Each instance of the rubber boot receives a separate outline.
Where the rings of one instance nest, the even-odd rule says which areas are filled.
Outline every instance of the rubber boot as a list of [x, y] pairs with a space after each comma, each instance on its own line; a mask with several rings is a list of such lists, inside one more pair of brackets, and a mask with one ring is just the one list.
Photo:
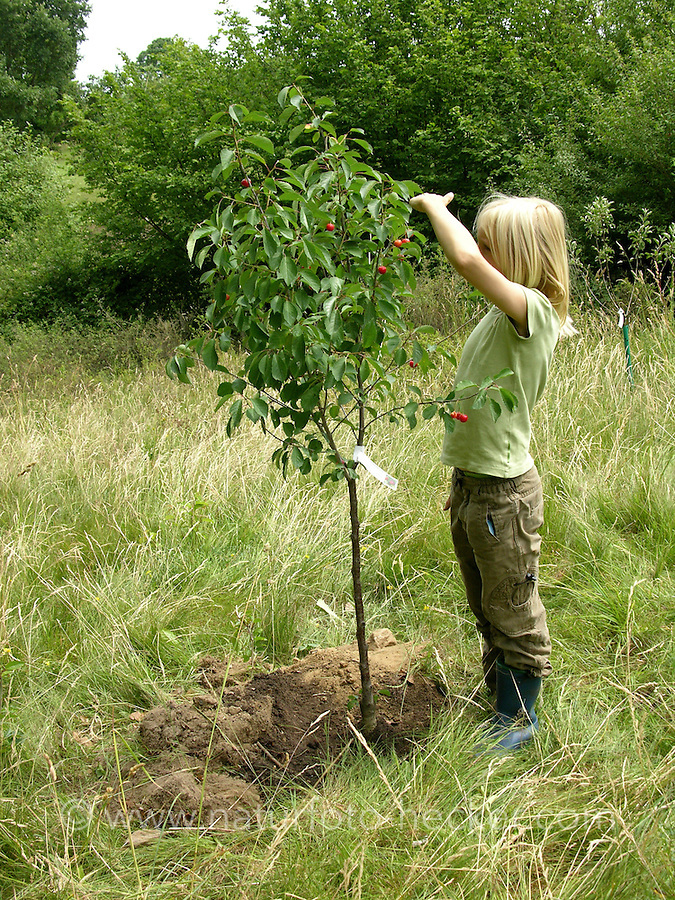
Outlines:
[[513, 669], [500, 660], [496, 664], [497, 691], [496, 714], [493, 719], [487, 737], [481, 741], [481, 752], [499, 754], [506, 754], [518, 749], [531, 740], [539, 726], [534, 707], [541, 688], [541, 677], [534, 677], [521, 670]]

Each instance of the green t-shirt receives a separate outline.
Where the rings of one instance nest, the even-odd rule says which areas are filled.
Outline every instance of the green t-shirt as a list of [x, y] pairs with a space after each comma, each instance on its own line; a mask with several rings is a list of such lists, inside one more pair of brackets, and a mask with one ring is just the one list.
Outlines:
[[494, 422], [488, 403], [481, 409], [472, 409], [473, 400], [468, 395], [476, 392], [468, 389], [460, 392], [456, 409], [469, 415], [466, 423], [456, 422], [454, 432], [445, 434], [440, 462], [471, 472], [505, 478], [517, 477], [530, 469], [534, 463], [529, 451], [531, 429], [530, 412], [540, 398], [546, 385], [551, 359], [559, 335], [560, 319], [547, 298], [537, 290], [524, 288], [527, 301], [528, 337], [520, 336], [509, 318], [494, 305], [479, 323], [466, 341], [457, 370], [455, 383], [470, 381], [478, 385], [486, 378], [508, 367], [515, 373], [498, 382], [515, 394], [519, 401], [517, 409], [511, 413], [502, 406], [502, 415]]

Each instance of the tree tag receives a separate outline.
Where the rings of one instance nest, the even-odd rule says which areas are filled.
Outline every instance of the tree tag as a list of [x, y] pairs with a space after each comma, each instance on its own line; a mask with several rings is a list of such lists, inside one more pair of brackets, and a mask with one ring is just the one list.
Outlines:
[[365, 451], [365, 447], [357, 445], [354, 449], [353, 456], [354, 461], [363, 465], [366, 470], [386, 486], [392, 490], [396, 490], [398, 485], [398, 480], [386, 472], [369, 458]]

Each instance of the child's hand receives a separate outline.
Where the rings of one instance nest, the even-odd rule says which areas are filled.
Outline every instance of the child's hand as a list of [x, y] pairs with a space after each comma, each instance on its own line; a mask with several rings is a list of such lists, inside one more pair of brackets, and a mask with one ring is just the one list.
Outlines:
[[418, 211], [427, 213], [436, 206], [445, 209], [454, 198], [454, 193], [450, 192], [444, 195], [428, 193], [424, 193], [411, 198], [409, 202], [412, 208]]

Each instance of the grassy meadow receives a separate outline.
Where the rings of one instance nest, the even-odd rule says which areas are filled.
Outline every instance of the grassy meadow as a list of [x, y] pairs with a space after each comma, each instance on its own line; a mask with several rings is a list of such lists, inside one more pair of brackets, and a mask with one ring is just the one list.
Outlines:
[[[24, 328], [0, 347], [0, 897], [15, 900], [292, 900], [530, 900], [673, 898], [675, 891], [675, 328], [671, 315], [652, 311], [635, 318], [631, 335], [635, 386], [630, 389], [617, 317], [590, 310], [577, 314], [578, 337], [560, 343], [546, 396], [535, 412], [533, 452], [543, 477], [547, 509], [540, 583], [554, 644], [553, 670], [539, 702], [541, 732], [517, 757], [493, 760], [473, 755], [476, 714], [470, 702], [453, 702], [412, 756], [371, 758], [353, 751], [335, 761], [320, 786], [269, 791], [262, 820], [228, 833], [177, 832], [141, 848], [128, 844], [129, 828], [110, 826], [101, 812], [121, 761], [139, 756], [136, 734], [139, 713], [160, 701], [196, 690], [195, 669], [203, 654], [282, 663], [311, 648], [349, 642], [354, 634], [350, 598], [348, 506], [344, 484], [318, 486], [319, 473], [283, 480], [270, 461], [272, 442], [249, 422], [228, 440], [224, 415], [214, 415], [215, 387], [208, 372], [197, 373], [193, 387], [178, 385], [164, 377], [162, 356], [174, 337], [168, 325], [103, 330], [75, 340], [72, 334]], [[438, 463], [442, 427], [435, 421], [411, 431], [384, 424], [368, 446], [371, 457], [401, 480], [398, 491], [390, 493], [369, 477], [361, 481], [365, 594], [370, 627], [390, 627], [399, 640], [431, 640], [439, 653], [434, 665], [455, 697], [467, 697], [480, 683], [480, 648], [463, 597], [443, 503], [449, 490], [449, 472]], [[453, 373], [437, 369], [432, 379], [447, 385]]]

